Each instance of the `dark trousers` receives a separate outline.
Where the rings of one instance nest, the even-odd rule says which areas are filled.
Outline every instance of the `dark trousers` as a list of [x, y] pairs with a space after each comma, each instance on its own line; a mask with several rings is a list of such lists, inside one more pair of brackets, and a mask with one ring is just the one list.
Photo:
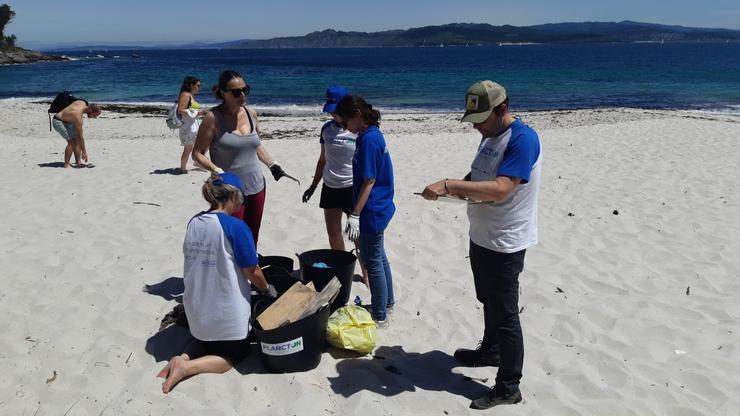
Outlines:
[[518, 297], [519, 289], [518, 277], [523, 269], [525, 250], [513, 253], [499, 253], [477, 245], [471, 241], [469, 250], [471, 267], [473, 273], [477, 298], [484, 306], [484, 329], [483, 347], [500, 354], [500, 364], [496, 378], [496, 387], [497, 393], [507, 394], [518, 390], [519, 383], [522, 376], [524, 353], [523, 337], [519, 317]]

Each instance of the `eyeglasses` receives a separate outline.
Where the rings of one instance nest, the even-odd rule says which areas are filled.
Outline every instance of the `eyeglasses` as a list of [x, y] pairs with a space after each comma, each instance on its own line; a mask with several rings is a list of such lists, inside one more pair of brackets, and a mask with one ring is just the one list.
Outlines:
[[250, 85], [246, 85], [245, 87], [226, 90], [231, 93], [234, 98], [238, 98], [239, 97], [243, 94], [245, 97], [249, 95], [251, 90], [251, 89]]

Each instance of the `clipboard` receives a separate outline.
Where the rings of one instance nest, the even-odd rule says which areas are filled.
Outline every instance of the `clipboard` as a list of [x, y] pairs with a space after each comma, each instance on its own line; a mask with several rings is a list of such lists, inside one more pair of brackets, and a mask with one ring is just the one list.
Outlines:
[[[475, 200], [462, 196], [451, 194], [443, 194], [438, 196], [438, 201], [449, 202], [458, 202], [465, 203], [480, 204], [485, 202], [479, 201]], [[419, 196], [423, 194], [419, 192], [414, 192], [413, 194]]]

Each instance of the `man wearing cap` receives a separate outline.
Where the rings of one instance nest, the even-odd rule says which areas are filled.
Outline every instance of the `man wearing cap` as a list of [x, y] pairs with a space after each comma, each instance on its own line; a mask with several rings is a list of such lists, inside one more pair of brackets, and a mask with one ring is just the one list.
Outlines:
[[427, 186], [421, 195], [428, 200], [435, 200], [444, 195], [455, 195], [469, 199], [468, 207], [470, 246], [469, 255], [477, 298], [484, 306], [484, 335], [477, 349], [458, 349], [453, 356], [457, 361], [466, 366], [498, 366], [495, 384], [486, 395], [473, 401], [470, 406], [475, 409], [485, 409], [501, 404], [513, 404], [522, 401], [519, 385], [522, 374], [524, 352], [522, 331], [519, 319], [518, 296], [519, 288], [518, 277], [523, 268], [526, 249], [537, 243], [537, 203], [541, 166], [540, 139], [535, 131], [509, 113], [509, 99], [503, 86], [485, 79], [474, 84], [466, 92], [466, 112], [461, 121], [471, 122], [482, 138], [468, 174], [462, 179], [443, 179]]

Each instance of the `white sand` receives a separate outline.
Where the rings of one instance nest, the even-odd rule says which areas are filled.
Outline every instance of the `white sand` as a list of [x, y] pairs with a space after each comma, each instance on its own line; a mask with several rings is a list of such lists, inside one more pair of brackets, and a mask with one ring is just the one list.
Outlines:
[[[156, 374], [184, 339], [178, 327], [156, 336], [160, 320], [176, 303], [141, 291], [144, 284], [156, 284], [182, 274], [181, 244], [187, 220], [205, 206], [198, 192], [206, 173], [177, 176], [149, 173], [179, 165], [179, 139], [167, 130], [162, 118], [105, 113], [99, 120], [85, 121], [92, 169], [68, 170], [39, 165], [62, 162], [63, 139], [49, 132], [44, 105], [7, 100], [0, 105], [0, 134], [4, 220], [0, 225], [0, 415], [224, 414], [229, 415], [459, 415], [484, 413], [468, 409], [469, 402], [494, 382], [495, 368], [456, 368], [451, 355], [457, 347], [474, 347], [482, 332], [482, 313], [475, 299], [467, 257], [467, 221], [464, 205], [426, 202], [411, 194], [436, 179], [465, 175], [479, 139], [474, 130], [456, 121], [456, 115], [392, 115], [382, 123], [395, 165], [397, 213], [385, 235], [399, 302], [390, 329], [380, 331], [377, 358], [352, 359], [335, 350], [324, 354], [319, 367], [311, 372], [280, 375], [266, 373], [255, 354], [235, 370], [223, 375], [200, 375], [179, 384], [170, 395], [162, 395]], [[529, 250], [521, 283], [521, 305], [526, 352], [521, 405], [499, 407], [487, 415], [740, 415], [740, 204], [737, 163], [740, 147], [740, 118], [700, 113], [611, 109], [522, 114], [541, 134], [545, 160], [540, 203], [540, 245]], [[259, 252], [268, 255], [285, 255], [328, 246], [317, 193], [308, 205], [299, 202], [304, 186], [269, 179]], [[318, 154], [319, 117], [262, 119], [262, 128], [277, 137], [264, 143], [286, 170], [308, 185]], [[369, 302], [369, 292], [356, 282], [352, 292]], [[463, 377], [488, 378], [482, 383]]]

